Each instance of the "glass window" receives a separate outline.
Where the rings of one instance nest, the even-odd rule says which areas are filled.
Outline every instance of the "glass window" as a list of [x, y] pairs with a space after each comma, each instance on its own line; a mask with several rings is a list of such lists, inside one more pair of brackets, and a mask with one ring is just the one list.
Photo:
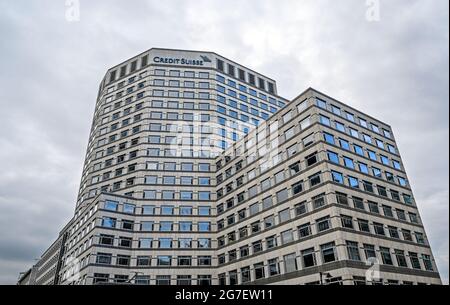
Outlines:
[[335, 125], [337, 130], [345, 133], [346, 132], [345, 127], [342, 123], [336, 122], [335, 121]]
[[329, 118], [325, 116], [321, 115], [320, 116], [320, 122], [325, 125], [327, 126], [331, 126], [331, 123]]
[[359, 188], [359, 180], [357, 178], [349, 176], [348, 179], [349, 186], [353, 188]]
[[335, 250], [335, 246], [334, 241], [333, 243], [329, 243], [321, 246], [321, 249], [323, 261], [325, 263], [333, 262], [337, 260], [337, 256]]
[[347, 157], [344, 157], [344, 162], [345, 166], [351, 169], [352, 169], [356, 168], [354, 166], [354, 164], [353, 160]]
[[334, 136], [328, 133], [324, 133], [324, 138], [327, 143], [333, 145], [335, 145], [335, 141]]
[[350, 260], [359, 261], [361, 261], [361, 259], [359, 251], [359, 247], [357, 242], [348, 241], [346, 242], [347, 246], [347, 250], [348, 254]]
[[369, 174], [369, 170], [367, 165], [363, 163], [359, 163], [358, 166], [359, 164], [359, 169], [362, 173]]
[[350, 150], [350, 146], [349, 142], [343, 139], [339, 139], [340, 145], [343, 149], [348, 150]]
[[106, 200], [105, 203], [104, 208], [107, 210], [113, 211], [117, 211], [118, 207], [118, 205], [119, 203], [114, 201]]
[[328, 109], [327, 108], [326, 102], [322, 100], [317, 98], [316, 100], [317, 102], [317, 106], [324, 109]]
[[332, 171], [332, 175], [333, 181], [341, 184], [344, 184], [344, 178], [342, 174], [338, 172], [334, 171]]

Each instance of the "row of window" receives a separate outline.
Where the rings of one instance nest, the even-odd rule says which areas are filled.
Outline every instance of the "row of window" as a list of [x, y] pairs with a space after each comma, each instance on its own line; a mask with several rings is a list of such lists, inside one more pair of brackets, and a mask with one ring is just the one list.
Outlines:
[[168, 238], [161, 238], [155, 241], [151, 238], [147, 238], [133, 239], [129, 237], [125, 237], [121, 236], [117, 238], [113, 235], [101, 234], [98, 239], [98, 245], [105, 246], [121, 248], [126, 249], [152, 249], [156, 248], [165, 249], [171, 248], [184, 249], [211, 249], [211, 239], [207, 238], [201, 238], [195, 239], [184, 237], [180, 237], [175, 240]]
[[[348, 168], [352, 170], [357, 170], [366, 175], [373, 175], [374, 177], [382, 179], [383, 177], [383, 171], [375, 166], [370, 167], [365, 163], [358, 161], [354, 161], [354, 159], [350, 157], [344, 155], [340, 157], [337, 153], [330, 150], [327, 152], [328, 160], [333, 163], [339, 165], [343, 165]], [[390, 182], [398, 184], [403, 187], [408, 187], [407, 179], [401, 176], [396, 176], [392, 173], [384, 170], [385, 179]]]
[[[123, 255], [118, 255], [114, 257], [109, 253], [97, 253], [96, 258], [96, 264], [101, 265], [114, 265], [124, 267], [134, 266], [141, 267], [148, 267], [152, 265], [152, 261], [151, 257], [145, 256], [140, 256], [133, 260], [131, 256]], [[199, 256], [194, 258], [190, 256], [179, 256], [175, 258], [177, 263], [176, 266], [182, 266], [186, 267], [191, 266], [196, 266], [203, 267], [212, 265], [211, 256]], [[175, 266], [172, 261], [172, 257], [168, 256], [159, 256], [155, 258], [156, 266]]]
[[[338, 260], [336, 245], [333, 242], [319, 246], [319, 252], [314, 248], [307, 249], [299, 252], [301, 254], [293, 253], [283, 256], [282, 261], [278, 258], [271, 259], [265, 262], [256, 263], [252, 266], [248, 266], [244, 267], [239, 270], [233, 270], [226, 273], [219, 274], [219, 285], [236, 285], [240, 283], [246, 283], [282, 274], [286, 274], [297, 271], [301, 268], [305, 269], [317, 266], [317, 265], [330, 263]], [[395, 250], [392, 252], [390, 248], [380, 247], [377, 252], [373, 245], [363, 244], [363, 250], [367, 261], [378, 260], [378, 251], [383, 265], [394, 265], [393, 255], [396, 258], [397, 266], [406, 268], [421, 269], [425, 268], [428, 271], [434, 271], [431, 256], [423, 254], [419, 259], [418, 253], [410, 252], [406, 255], [404, 250]], [[348, 259], [356, 261], [362, 261], [359, 246], [357, 242], [347, 241], [346, 244]], [[409, 259], [409, 265], [407, 261], [407, 256]], [[320, 256], [320, 262], [317, 260]]]
[[[292, 211], [288, 208], [279, 212], [277, 216], [273, 215], [267, 217], [262, 220], [258, 220], [247, 226], [242, 227], [235, 231], [230, 232], [225, 235], [218, 237], [218, 246], [222, 247], [261, 232], [265, 230], [269, 230], [278, 225], [286, 223], [292, 219]], [[344, 228], [354, 230], [358, 227], [359, 231], [380, 236], [387, 236], [391, 238], [400, 240], [401, 236], [405, 241], [413, 242], [413, 234], [410, 230], [404, 229], [399, 229], [393, 226], [387, 226], [381, 223], [376, 222], [370, 223], [366, 220], [362, 219], [355, 220], [351, 217], [346, 215], [340, 215], [341, 225]], [[298, 241], [299, 240], [324, 232], [333, 228], [332, 219], [328, 216], [316, 220], [314, 224], [306, 223], [298, 226], [296, 230], [289, 229], [280, 234], [281, 245], [295, 241], [294, 232], [296, 232]], [[278, 236], [271, 236], [266, 239], [266, 249], [270, 249], [278, 246]], [[293, 213], [298, 217], [306, 213], [307, 209], [304, 202], [295, 206]], [[419, 244], [426, 244], [425, 235], [421, 232], [414, 232], [415, 242]], [[241, 212], [236, 215], [231, 215], [226, 219], [228, 226], [233, 226], [237, 217], [245, 216]], [[253, 247], [254, 253], [255, 254], [263, 250], [261, 242], [258, 242], [257, 248]], [[225, 220], [218, 224], [218, 229], [224, 229]], [[357, 222], [358, 226], [353, 223]]]
[[[238, 67], [236, 68], [234, 64], [226, 63], [221, 59], [217, 59], [217, 64], [216, 66], [219, 71], [226, 73], [231, 76], [240, 80], [248, 83], [253, 86], [258, 86], [261, 90], [266, 90], [270, 93], [274, 94], [274, 84], [270, 82], [267, 82], [267, 88], [266, 85], [266, 81], [260, 77], [256, 77], [255, 74], [247, 72], [242, 69]], [[225, 70], [225, 64], [227, 68], [225, 72]]]
[[194, 215], [194, 210], [198, 216], [211, 216], [211, 207], [207, 206], [201, 206], [197, 207], [189, 206], [184, 206], [176, 207], [172, 205], [162, 205], [157, 207], [153, 205], [145, 205], [137, 208], [135, 204], [125, 203], [120, 204], [118, 201], [106, 200], [103, 206], [103, 209], [108, 211], [119, 212], [126, 214], [132, 214], [149, 216], [150, 215], [173, 216], [173, 215], [188, 216]]
[[159, 192], [155, 190], [144, 190], [143, 195], [143, 199], [158, 200], [156, 199], [170, 200], [174, 199], [183, 200], [189, 200], [210, 201], [211, 199], [211, 192], [207, 191], [200, 191], [196, 192], [184, 190], [170, 191], [165, 191]]
[[345, 125], [336, 121], [332, 122], [329, 118], [321, 114], [319, 118], [320, 123], [326, 126], [334, 128], [342, 133], [349, 134], [356, 139], [361, 140], [370, 145], [376, 145], [380, 149], [387, 151], [392, 154], [397, 155], [397, 150], [395, 146], [377, 138], [373, 138], [369, 135], [365, 133], [360, 134], [358, 130], [348, 127], [348, 132]]
[[336, 194], [336, 202], [342, 205], [346, 206], [350, 206], [350, 200], [352, 201], [352, 207], [359, 210], [366, 211], [370, 211], [371, 213], [381, 215], [382, 210], [384, 216], [390, 218], [397, 218], [397, 219], [405, 222], [409, 220], [410, 222], [416, 224], [420, 224], [419, 219], [417, 214], [412, 212], [407, 212], [407, 214], [404, 210], [397, 208], [393, 209], [392, 207], [384, 204], [380, 206], [379, 204], [373, 201], [369, 200], [366, 202], [361, 198], [354, 196], [353, 195], [350, 199], [346, 193], [338, 192]]
[[336, 115], [341, 117], [352, 123], [358, 124], [360, 126], [366, 129], [368, 129], [388, 139], [392, 140], [392, 135], [391, 131], [385, 128], [381, 128], [376, 124], [372, 122], [368, 122], [367, 119], [357, 116], [351, 112], [347, 110], [343, 110], [338, 106], [331, 104], [333, 103], [328, 103], [322, 99], [316, 98], [316, 102], [317, 106], [323, 109], [331, 112]]
[[179, 81], [181, 80], [171, 79], [167, 80], [163, 79], [154, 79], [153, 82], [153, 86], [164, 87], [176, 87], [193, 88], [206, 89], [210, 89], [210, 82], [197, 82], [189, 80]]
[[[123, 283], [128, 283], [132, 282], [136, 285], [148, 285], [152, 284], [159, 286], [166, 286], [172, 284], [172, 275], [156, 275], [152, 280], [150, 275], [136, 275], [131, 279], [126, 275], [114, 275], [111, 278], [109, 274], [99, 273], [95, 273], [92, 280], [93, 284], [110, 283], [118, 284]], [[176, 285], [183, 286], [189, 286], [196, 282], [200, 286], [210, 286], [212, 282], [211, 275], [198, 275], [194, 278], [193, 276], [189, 275], [176, 275]], [[82, 282], [83, 285], [87, 283], [85, 278]]]
[[380, 162], [386, 166], [392, 167], [397, 170], [401, 171], [402, 167], [400, 161], [393, 159], [389, 159], [389, 157], [381, 154], [378, 154], [374, 151], [369, 149], [365, 149], [361, 146], [341, 138], [336, 139], [333, 135], [325, 132], [323, 134], [325, 142], [334, 146], [338, 146], [344, 150], [351, 152], [353, 152], [359, 156], [370, 159], [371, 161]]
[[138, 62], [140, 62], [140, 68], [143, 68], [148, 65], [148, 55], [143, 55], [140, 59], [136, 59], [132, 61], [132, 62], [128, 64], [128, 63], [122, 66], [116, 70], [110, 71], [109, 76], [109, 83], [111, 83], [115, 81], [117, 77], [121, 78], [126, 76], [127, 74], [135, 72], [138, 68]]
[[[362, 181], [355, 177], [343, 174], [343, 173], [333, 170], [331, 174], [332, 181], [339, 184], [347, 186], [354, 189], [360, 189], [366, 192], [370, 193], [399, 202], [399, 203], [403, 201], [405, 204], [412, 205], [413, 203], [412, 195], [404, 193], [400, 194], [398, 191], [391, 189], [388, 190], [386, 187], [379, 185], [374, 185], [370, 182], [364, 180]], [[375, 189], [378, 191], [375, 193]]]
[[204, 238], [200, 238], [194, 243], [194, 240], [191, 238], [179, 238], [175, 240], [171, 238], [160, 238], [156, 240], [152, 238], [142, 238], [135, 240], [125, 237], [120, 237], [117, 241], [113, 235], [106, 235], [102, 234], [99, 238], [99, 245], [106, 246], [113, 246], [121, 248], [132, 249], [132, 248], [137, 249], [193, 249], [195, 244], [196, 246], [197, 249], [211, 249], [211, 239]]
[[[155, 223], [151, 222], [144, 222], [140, 224], [135, 226], [135, 222], [131, 220], [121, 219], [123, 220], [118, 220], [117, 218], [109, 217], [104, 216], [101, 220], [101, 226], [104, 228], [114, 229], [118, 229], [135, 232], [137, 229], [144, 230], [141, 228], [148, 229], [151, 227], [154, 228]], [[172, 232], [174, 229], [174, 223], [169, 221], [162, 222], [162, 220], [159, 224], [159, 232]], [[197, 222], [197, 228], [196, 232], [211, 232], [211, 222]], [[190, 228], [193, 229], [192, 222], [186, 222], [182, 224], [186, 227], [190, 224]], [[142, 228], [142, 224], [146, 225]], [[179, 226], [181, 229], [181, 222]], [[193, 232], [192, 230], [189, 232]]]

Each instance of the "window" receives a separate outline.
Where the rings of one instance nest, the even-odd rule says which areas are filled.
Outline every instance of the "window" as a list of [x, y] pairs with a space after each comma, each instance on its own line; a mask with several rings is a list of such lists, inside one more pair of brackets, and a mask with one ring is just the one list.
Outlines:
[[398, 266], [401, 267], [408, 267], [408, 265], [406, 259], [405, 254], [403, 250], [395, 250], [395, 255], [397, 262]]
[[311, 118], [309, 117], [305, 119], [300, 122], [300, 124], [301, 130], [305, 130], [306, 129], [310, 126], [311, 126]]
[[102, 222], [102, 227], [109, 228], [115, 228], [116, 226], [116, 221], [118, 221], [114, 218], [107, 217], [103, 217]]
[[112, 246], [114, 243], [114, 236], [112, 235], [105, 235], [101, 234], [99, 238], [99, 244], [103, 245], [107, 245]]
[[116, 262], [117, 265], [120, 266], [128, 266], [130, 265], [131, 257], [129, 256], [121, 255], [117, 255]]
[[365, 210], [365, 208], [364, 204], [363, 199], [356, 197], [352, 197], [353, 203], [355, 208], [362, 210]]
[[316, 264], [315, 252], [314, 248], [310, 248], [301, 252], [302, 259], [304, 268], [314, 267]]
[[341, 148], [345, 149], [346, 150], [350, 151], [350, 146], [349, 142], [343, 139], [339, 139], [339, 141]]
[[304, 238], [309, 236], [313, 233], [311, 231], [311, 227], [310, 223], [309, 223], [302, 225], [298, 227], [299, 238]]
[[367, 244], [364, 244], [364, 252], [367, 260], [369, 260], [373, 258], [376, 258], [376, 255], [375, 246]]
[[296, 257], [296, 253], [292, 253], [292, 254], [285, 255], [284, 258], [285, 273], [289, 273], [297, 271], [298, 269]]
[[179, 248], [182, 249], [188, 249], [192, 248], [192, 239], [186, 238], [181, 238], [178, 240]]
[[188, 232], [192, 231], [192, 222], [180, 222], [179, 225], [179, 231], [182, 232]]
[[348, 241], [346, 242], [348, 255], [350, 260], [357, 261], [361, 261], [358, 244], [357, 242]]
[[106, 265], [111, 265], [112, 259], [112, 254], [104, 253], [98, 253], [96, 257], [96, 262], [97, 264]]
[[355, 153], [361, 156], [364, 156], [364, 151], [362, 147], [355, 144], [353, 145]]
[[295, 212], [296, 216], [299, 216], [307, 213], [308, 211], [307, 207], [307, 203], [306, 202], [302, 202], [302, 203], [296, 205], [295, 208]]
[[290, 166], [290, 170], [291, 176], [293, 176], [299, 173], [300, 171], [300, 162], [299, 164], [298, 162]]
[[142, 222], [141, 225], [141, 231], [146, 231], [148, 232], [153, 231], [154, 227], [154, 222], [153, 222], [145, 221], [147, 222]]
[[309, 177], [310, 185], [312, 187], [313, 187], [321, 183], [321, 178], [320, 173], [318, 173], [314, 175]]
[[139, 245], [138, 245], [140, 249], [148, 249], [152, 248], [152, 246], [153, 240], [150, 238], [143, 238], [139, 240]]
[[385, 234], [384, 225], [379, 223], [374, 223], [373, 225], [375, 233], [375, 234], [383, 236], [385, 236]]
[[350, 134], [352, 137], [359, 139], [359, 132], [356, 130], [352, 128], [349, 128]]
[[173, 229], [173, 223], [171, 222], [165, 221], [160, 223], [160, 232], [171, 232]]
[[323, 194], [316, 196], [312, 198], [312, 202], [314, 210], [315, 209], [317, 209], [325, 205], [325, 195]]
[[333, 181], [337, 183], [344, 184], [344, 179], [343, 174], [335, 171], [332, 171], [332, 177]]
[[417, 269], [422, 269], [421, 266], [417, 253], [409, 252], [409, 255], [412, 268]]
[[289, 196], [288, 191], [287, 189], [281, 191], [276, 194], [277, 202], [279, 203], [283, 202], [287, 200]]
[[368, 155], [371, 160], [375, 161], [379, 160], [377, 158], [377, 154], [374, 152], [370, 150], [366, 150], [368, 151]]
[[295, 132], [295, 128], [293, 127], [291, 128], [285, 132], [285, 137], [286, 141], [292, 138], [293, 136], [294, 138]]
[[278, 258], [274, 258], [276, 259], [270, 259], [268, 262], [269, 277], [270, 276], [275, 276], [279, 274], [280, 273], [279, 269], [279, 265]]
[[265, 278], [265, 270], [264, 263], [257, 263], [259, 264], [255, 264], [254, 267], [255, 280], [256, 280], [260, 279]]
[[389, 232], [389, 236], [392, 238], [398, 239], [400, 238], [398, 230], [398, 228], [391, 226], [388, 227]]
[[290, 111], [283, 116], [283, 120], [284, 124], [285, 124], [291, 120], [293, 116], [292, 113], [292, 111]]
[[328, 151], [328, 157], [329, 161], [330, 161], [336, 164], [339, 164], [339, 158], [338, 154], [334, 153], [335, 152]]
[[324, 138], [327, 143], [333, 145], [335, 145], [335, 141], [334, 136], [328, 133], [324, 133]]
[[359, 219], [358, 222], [359, 227], [360, 231], [368, 233], [370, 233], [369, 221], [368, 223], [368, 221]]
[[331, 126], [331, 123], [329, 118], [325, 116], [321, 115], [320, 116], [320, 122], [325, 125], [327, 126]]
[[353, 188], [359, 188], [359, 183], [358, 179], [350, 176], [349, 175], [348, 180], [349, 186]]
[[151, 264], [151, 257], [147, 256], [138, 256], [137, 259], [137, 266], [150, 266]]
[[160, 266], [171, 266], [172, 264], [172, 257], [170, 256], [158, 256], [157, 259], [157, 265]]
[[106, 210], [113, 211], [117, 211], [118, 207], [118, 202], [112, 201], [106, 200], [108, 201], [105, 201], [104, 207]]
[[282, 244], [286, 244], [291, 242], [295, 239], [293, 239], [293, 234], [292, 230], [288, 230], [281, 233], [281, 240]]
[[392, 207], [384, 205], [383, 206], [384, 215], [388, 217], [392, 218], [394, 217], [392, 209]]
[[155, 211], [155, 207], [153, 206], [143, 206], [142, 209], [142, 214], [145, 215], [154, 215]]
[[371, 144], [372, 144], [372, 139], [369, 135], [365, 134], [363, 134], [363, 138], [366, 143]]
[[310, 155], [305, 158], [306, 159], [306, 163], [308, 167], [312, 166], [318, 162], [318, 160], [317, 153], [313, 153], [315, 154]]
[[333, 242], [334, 243], [329, 243], [321, 246], [321, 249], [323, 261], [325, 263], [333, 262], [337, 260], [337, 257], [335, 251], [335, 243]]
[[271, 207], [273, 205], [273, 201], [271, 196], [269, 197], [265, 197], [267, 198], [263, 199], [263, 209], [267, 209]]
[[318, 108], [319, 107], [325, 109], [327, 109], [327, 105], [325, 101], [322, 100], [317, 98], [316, 100]]
[[423, 254], [422, 256], [422, 260], [426, 270], [429, 271], [434, 271], [432, 260], [430, 255], [427, 255]]
[[210, 230], [211, 224], [208, 222], [199, 222], [198, 225], [198, 230], [201, 232], [209, 232]]
[[331, 227], [331, 221], [329, 217], [328, 216], [317, 220], [316, 222], [317, 226], [317, 230], [318, 232], [322, 232], [330, 229]]
[[286, 222], [290, 220], [290, 209], [286, 209], [280, 212], [279, 213], [279, 219], [280, 223]]
[[389, 248], [381, 247], [380, 248], [380, 253], [382, 258], [383, 264], [388, 265], [393, 265], [393, 262], [391, 254]]
[[337, 130], [342, 132], [344, 133], [346, 132], [345, 127], [342, 123], [336, 122], [335, 121], [335, 125]]
[[352, 217], [343, 215], [341, 217], [342, 226], [345, 228], [352, 229], [354, 229], [353, 225], [353, 221]]
[[293, 195], [296, 195], [301, 193], [302, 191], [303, 193], [303, 183], [301, 182], [299, 182], [295, 184], [292, 187], [292, 191]]
[[354, 169], [355, 167], [354, 168], [354, 164], [353, 160], [347, 157], [344, 157], [344, 163], [347, 168]]

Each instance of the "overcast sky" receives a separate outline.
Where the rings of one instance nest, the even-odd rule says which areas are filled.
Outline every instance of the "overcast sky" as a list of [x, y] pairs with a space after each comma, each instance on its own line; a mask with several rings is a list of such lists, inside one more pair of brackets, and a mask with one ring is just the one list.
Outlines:
[[108, 68], [152, 47], [162, 47], [213, 51], [277, 80], [279, 94], [291, 99], [310, 86], [392, 125], [443, 280], [448, 283], [449, 218], [449, 116], [449, 29], [448, 0], [381, 0], [379, 15], [368, 7], [365, 0], [249, 0], [245, 1], [183, 0], [148, 1], [80, 0], [80, 21], [72, 22], [67, 21], [65, 0], [0, 0], [0, 163], [0, 284], [15, 283], [20, 271], [26, 270], [56, 238], [73, 213], [99, 83]]

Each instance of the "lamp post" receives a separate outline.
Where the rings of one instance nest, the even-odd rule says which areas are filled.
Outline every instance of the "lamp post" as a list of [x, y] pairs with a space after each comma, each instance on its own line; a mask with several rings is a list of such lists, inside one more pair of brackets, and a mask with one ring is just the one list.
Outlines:
[[[328, 280], [333, 277], [332, 276], [330, 273], [325, 273], [321, 272], [319, 273], [320, 277], [320, 285], [323, 285], [328, 282], [327, 281]], [[323, 279], [324, 275], [326, 277], [326, 282], [324, 283]]]

